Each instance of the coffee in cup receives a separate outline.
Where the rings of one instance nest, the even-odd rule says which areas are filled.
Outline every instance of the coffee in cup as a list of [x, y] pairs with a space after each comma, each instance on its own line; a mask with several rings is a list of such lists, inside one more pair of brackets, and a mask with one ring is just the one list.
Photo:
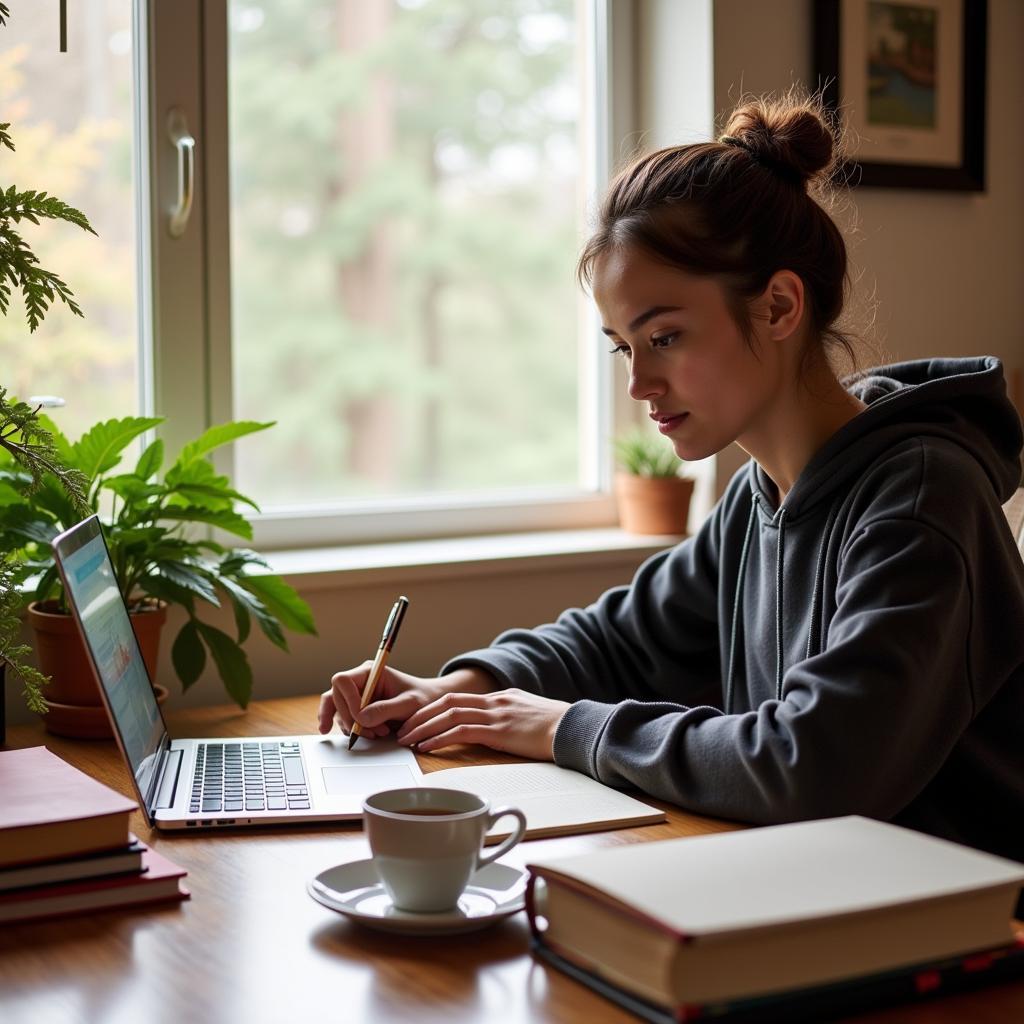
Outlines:
[[[525, 815], [518, 808], [502, 807], [491, 812], [489, 802], [473, 793], [441, 788], [410, 787], [379, 792], [368, 797], [363, 803], [363, 822], [378, 875], [397, 909], [416, 912], [438, 912], [454, 909], [473, 872], [501, 857], [522, 839], [526, 829]], [[493, 852], [483, 855], [482, 848], [484, 837], [497, 820], [508, 815], [517, 819], [516, 829]]]

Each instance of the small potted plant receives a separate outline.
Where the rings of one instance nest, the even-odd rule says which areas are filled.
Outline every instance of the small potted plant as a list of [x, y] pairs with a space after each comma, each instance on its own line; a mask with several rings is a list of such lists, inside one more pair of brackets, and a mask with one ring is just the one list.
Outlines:
[[[118, 471], [124, 453], [134, 440], [161, 422], [159, 418], [129, 417], [98, 423], [72, 444], [45, 417], [41, 417], [66, 466], [80, 475], [89, 511], [99, 513], [118, 584], [124, 597], [151, 677], [155, 674], [160, 631], [168, 604], [180, 605], [188, 614], [171, 647], [172, 662], [184, 690], [198, 680], [210, 655], [230, 697], [241, 707], [246, 707], [252, 691], [252, 670], [243, 648], [254, 620], [272, 643], [287, 650], [284, 629], [314, 635], [315, 628], [309, 607], [287, 583], [266, 571], [266, 562], [252, 550], [227, 546], [206, 536], [210, 526], [249, 540], [252, 526], [235, 508], [240, 504], [256, 508], [255, 503], [230, 487], [227, 477], [217, 474], [207, 457], [212, 450], [273, 424], [238, 421], [213, 427], [185, 446], [164, 473], [164, 442], [158, 438], [147, 445], [131, 471]], [[44, 719], [49, 729], [67, 735], [109, 735], [105, 712], [67, 605], [50, 546], [53, 537], [82, 519], [81, 511], [68, 501], [51, 475], [44, 472], [41, 486], [33, 490], [23, 475], [9, 472], [6, 482], [10, 492], [0, 510], [0, 543], [37, 581], [27, 615], [36, 635], [36, 651], [43, 672], [53, 677], [46, 698], [55, 714]], [[232, 607], [236, 637], [206, 622], [196, 613], [201, 604], [219, 606], [224, 599]]]
[[622, 529], [630, 533], [648, 535], [680, 535], [685, 533], [694, 481], [677, 475], [682, 463], [666, 441], [638, 430], [615, 441], [615, 451], [620, 468], [615, 477], [615, 491]]

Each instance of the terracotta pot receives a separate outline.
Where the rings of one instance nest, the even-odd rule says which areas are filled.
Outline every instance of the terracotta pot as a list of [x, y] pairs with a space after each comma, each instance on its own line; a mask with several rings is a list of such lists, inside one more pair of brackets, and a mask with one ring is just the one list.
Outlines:
[[621, 527], [628, 533], [645, 535], [682, 535], [686, 532], [689, 507], [694, 487], [694, 480], [680, 477], [645, 477], [618, 471], [615, 478], [615, 489]]
[[[47, 730], [59, 735], [83, 737], [110, 737], [112, 733], [88, 656], [72, 615], [49, 610], [49, 602], [40, 605], [33, 602], [28, 608], [27, 617], [35, 635], [35, 650], [40, 671], [52, 679], [43, 692], [52, 710], [42, 718]], [[130, 618], [150, 679], [154, 679], [158, 662], [160, 634], [167, 617], [165, 602], [151, 602], [131, 614]], [[154, 686], [158, 701], [166, 699], [167, 691], [162, 687]]]

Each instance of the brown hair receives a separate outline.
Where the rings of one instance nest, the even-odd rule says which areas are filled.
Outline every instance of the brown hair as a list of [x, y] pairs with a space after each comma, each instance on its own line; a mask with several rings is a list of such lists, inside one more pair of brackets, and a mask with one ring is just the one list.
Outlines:
[[718, 141], [665, 148], [637, 158], [614, 177], [600, 208], [598, 226], [580, 254], [576, 273], [581, 285], [590, 286], [597, 257], [613, 247], [632, 245], [690, 273], [721, 278], [731, 313], [748, 344], [753, 350], [750, 300], [762, 293], [773, 273], [786, 268], [803, 280], [812, 333], [800, 368], [821, 348], [841, 347], [855, 369], [858, 361], [849, 336], [836, 326], [850, 288], [846, 244], [826, 207], [834, 203], [830, 180], [840, 160], [840, 135], [819, 100], [791, 92], [782, 98], [751, 98], [734, 108]]

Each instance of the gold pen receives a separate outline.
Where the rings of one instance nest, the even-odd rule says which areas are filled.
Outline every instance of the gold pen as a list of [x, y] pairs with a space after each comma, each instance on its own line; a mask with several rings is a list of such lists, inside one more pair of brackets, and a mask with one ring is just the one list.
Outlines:
[[[409, 601], [407, 597], [400, 596], [393, 607], [385, 626], [372, 668], [361, 698], [360, 710], [366, 707], [371, 701], [381, 674], [394, 644]], [[359, 723], [354, 721], [349, 737], [348, 750], [352, 749], [361, 731]]]

